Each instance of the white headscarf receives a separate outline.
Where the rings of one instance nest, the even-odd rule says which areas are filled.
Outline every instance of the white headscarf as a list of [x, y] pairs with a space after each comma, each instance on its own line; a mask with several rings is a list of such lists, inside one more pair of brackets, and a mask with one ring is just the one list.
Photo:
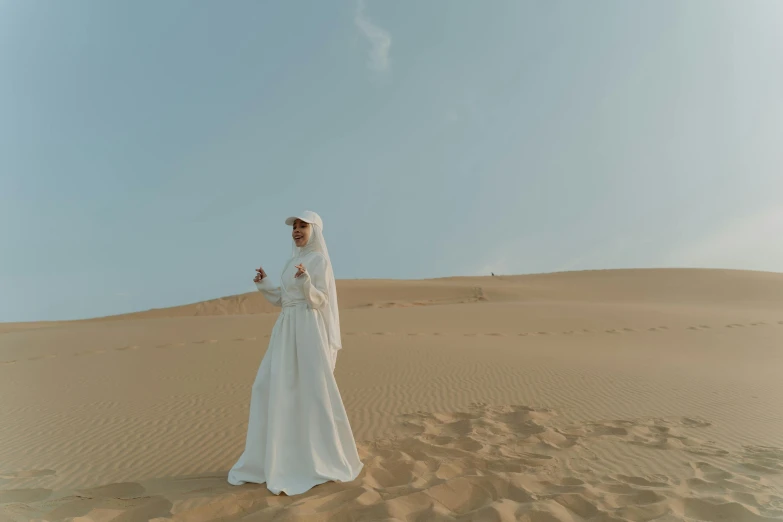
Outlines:
[[289, 218], [286, 223], [296, 218], [309, 223], [311, 228], [310, 236], [306, 245], [300, 248], [293, 242], [292, 259], [313, 252], [317, 252], [323, 255], [327, 261], [326, 272], [326, 277], [328, 301], [322, 310], [323, 317], [332, 354], [331, 363], [334, 372], [337, 353], [342, 347], [338, 305], [335, 280], [332, 266], [322, 229], [322, 220], [315, 212], [307, 211], [300, 217]]

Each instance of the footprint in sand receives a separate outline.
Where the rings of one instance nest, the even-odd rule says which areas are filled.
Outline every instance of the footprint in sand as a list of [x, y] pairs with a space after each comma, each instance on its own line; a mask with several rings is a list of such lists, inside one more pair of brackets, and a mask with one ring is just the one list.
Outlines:
[[179, 347], [184, 346], [187, 344], [183, 342], [179, 342], [177, 343], [170, 343], [158, 345], [155, 347], [160, 348]]
[[[557, 496], [567, 494], [581, 493], [585, 488], [585, 483], [580, 479], [567, 477], [563, 477], [556, 481], [542, 480], [538, 487], [542, 487], [545, 494], [553, 496]], [[584, 512], [580, 513], [576, 510], [574, 511], [579, 514], [588, 514]]]
[[140, 348], [139, 346], [135, 345], [131, 345], [127, 346], [121, 347], [114, 349], [118, 351], [132, 350], [136, 350]]
[[49, 354], [47, 355], [43, 355], [27, 358], [26, 360], [30, 361], [44, 359], [48, 359], [55, 358], [58, 356], [54, 354]]
[[746, 325], [736, 323], [732, 323], [725, 326], [727, 328], [734, 328], [743, 327]]
[[744, 446], [742, 458], [742, 465], [755, 473], [768, 474], [783, 474], [783, 449], [769, 446]]
[[655, 488], [672, 487], [677, 485], [667, 477], [663, 475], [651, 475], [643, 477], [641, 476], [630, 476], [619, 474], [612, 477], [614, 480], [635, 486], [649, 488]]
[[42, 501], [48, 499], [53, 490], [42, 488], [35, 488], [33, 489], [20, 489], [0, 490], [0, 504], [7, 503], [29, 503]]
[[11, 472], [0, 472], [0, 479], [11, 479], [9, 480], [18, 479], [35, 478], [45, 476], [56, 475], [56, 471], [48, 469], [43, 469], [41, 470], [23, 470]]
[[130, 498], [143, 496], [146, 492], [145, 488], [140, 484], [133, 482], [126, 482], [124, 483], [115, 483], [97, 487], [78, 490], [79, 493], [86, 496], [96, 498]]
[[107, 351], [103, 350], [99, 349], [100, 350], [87, 350], [79, 352], [74, 353], [73, 355], [75, 356], [79, 356], [104, 353]]
[[[62, 497], [45, 501], [40, 506], [46, 510], [46, 520], [151, 520], [159, 520], [170, 517], [172, 502], [163, 496], [157, 495], [150, 496], [146, 495], [129, 497], [104, 497], [104, 498], [86, 495], [69, 495]], [[118, 517], [116, 513], [121, 513]]]
[[711, 482], [718, 482], [734, 478], [735, 475], [721, 468], [717, 467], [705, 462], [694, 462], [690, 464], [696, 478], [699, 479]]
[[736, 501], [732, 501], [721, 503], [717, 503], [713, 500], [706, 500], [698, 498], [685, 498], [683, 501], [684, 512], [690, 515], [689, 519], [710, 521], [715, 520], [748, 521], [753, 521], [764, 522], [768, 521], [779, 520], [779, 511], [775, 510], [774, 518], [755, 514], [760, 511], [757, 506], [749, 505]]
[[686, 427], [700, 428], [704, 428], [712, 426], [711, 422], [705, 420], [688, 417], [683, 417], [678, 419], [678, 423]]
[[700, 439], [690, 434], [687, 430], [691, 428], [704, 428], [712, 425], [708, 421], [687, 417], [676, 417], [672, 418], [658, 418], [633, 421], [606, 421], [587, 423], [587, 434], [594, 436], [603, 437], [607, 436], [618, 437], [625, 442], [633, 445], [656, 449], [678, 449], [693, 454], [705, 456], [727, 456], [729, 452], [716, 446], [713, 442]]

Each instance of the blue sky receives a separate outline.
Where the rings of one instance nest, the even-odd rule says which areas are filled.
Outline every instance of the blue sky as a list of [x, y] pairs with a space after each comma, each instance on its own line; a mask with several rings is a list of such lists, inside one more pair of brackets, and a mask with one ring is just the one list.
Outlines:
[[253, 269], [260, 265], [276, 276], [290, 252], [290, 232], [283, 218], [306, 208], [321, 214], [337, 278], [409, 278], [635, 267], [719, 267], [783, 272], [783, 45], [783, 1], [474, 1], [192, 2], [172, 0], [34, 2], [0, 1], [0, 321], [75, 319], [181, 304], [253, 290]]

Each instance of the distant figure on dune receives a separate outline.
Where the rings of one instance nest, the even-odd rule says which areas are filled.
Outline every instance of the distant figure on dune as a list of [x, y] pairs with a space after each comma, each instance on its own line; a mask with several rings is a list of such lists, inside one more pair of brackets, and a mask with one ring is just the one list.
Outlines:
[[272, 331], [267, 351], [262, 360], [252, 387], [248, 428], [244, 451], [228, 475], [228, 483], [238, 486], [246, 482], [265, 483], [268, 490], [275, 494], [298, 495], [326, 481], [348, 482], [354, 480], [363, 468], [344, 406], [333, 374], [341, 341], [335, 280], [323, 232], [323, 222], [316, 212], [306, 211], [285, 221], [292, 228], [293, 246], [292, 256], [283, 269], [280, 287], [273, 285], [262, 268], [258, 268], [254, 281], [267, 300], [283, 309]]
[[494, 272], [491, 272], [491, 276], [495, 277], [493, 276], [495, 276]]

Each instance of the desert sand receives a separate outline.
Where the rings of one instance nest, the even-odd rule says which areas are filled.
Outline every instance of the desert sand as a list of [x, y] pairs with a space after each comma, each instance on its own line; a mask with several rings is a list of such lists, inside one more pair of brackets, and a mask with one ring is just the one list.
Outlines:
[[0, 520], [23, 521], [409, 521], [755, 521], [783, 520], [783, 273], [696, 269], [635, 269], [570, 272], [519, 276], [465, 277], [412, 281], [380, 280], [338, 280], [344, 348], [339, 354], [335, 374], [365, 468], [353, 483], [324, 483], [297, 497], [275, 496], [262, 485], [230, 486], [225, 475], [243, 449], [251, 386], [278, 313], [256, 292], [178, 307], [85, 321], [0, 324]]

